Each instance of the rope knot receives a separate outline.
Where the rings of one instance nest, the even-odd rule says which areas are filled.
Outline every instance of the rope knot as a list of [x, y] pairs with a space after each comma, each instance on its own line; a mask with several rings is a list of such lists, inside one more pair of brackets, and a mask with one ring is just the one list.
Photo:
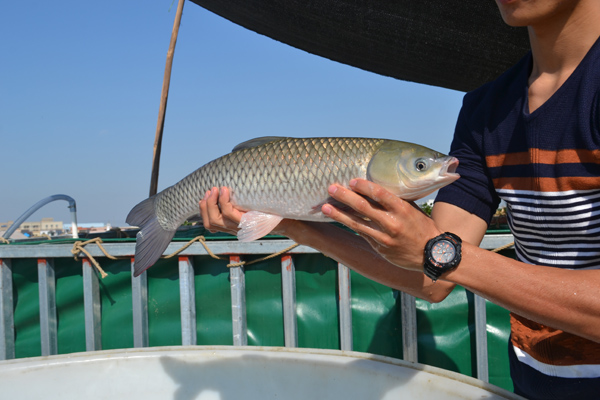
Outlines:
[[109, 254], [103, 247], [101, 238], [95, 238], [90, 240], [82, 242], [78, 241], [75, 242], [71, 251], [76, 261], [80, 253], [84, 253], [86, 256], [92, 263], [100, 274], [103, 279], [108, 276], [104, 270], [102, 269], [100, 265], [89, 252], [84, 248], [88, 244], [95, 243], [100, 249], [108, 259], [117, 260], [117, 258]]

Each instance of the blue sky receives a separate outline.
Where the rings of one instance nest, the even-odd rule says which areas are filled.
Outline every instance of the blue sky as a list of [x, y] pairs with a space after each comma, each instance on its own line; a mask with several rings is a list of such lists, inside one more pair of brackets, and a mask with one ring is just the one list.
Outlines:
[[[167, 50], [177, 4], [171, 0], [111, 0], [96, 2], [66, 0], [59, 2], [33, 0], [4, 2], [0, 16], [1, 57], [0, 92], [0, 222], [16, 219], [34, 203], [52, 194], [67, 194], [77, 201], [79, 223], [100, 222], [124, 226], [128, 211], [148, 195], [155, 132]], [[257, 136], [356, 136], [390, 138], [418, 143], [447, 153], [463, 93], [384, 77], [321, 58], [251, 32], [188, 2], [185, 6], [175, 56], [163, 142], [159, 190], [166, 188], [207, 162], [230, 151], [238, 143]], [[68, 222], [70, 218], [66, 202], [55, 202], [38, 211], [29, 220], [51, 217]]]

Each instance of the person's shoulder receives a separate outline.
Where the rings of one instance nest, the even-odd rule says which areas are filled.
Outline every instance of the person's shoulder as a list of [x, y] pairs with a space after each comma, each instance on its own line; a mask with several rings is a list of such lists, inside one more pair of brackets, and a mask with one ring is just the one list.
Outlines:
[[527, 79], [531, 65], [531, 53], [529, 52], [521, 58], [518, 62], [495, 79], [484, 84], [478, 88], [465, 94], [463, 102], [463, 107], [473, 108], [476, 107], [494, 107], [497, 102], [502, 102], [506, 101], [507, 97], [522, 96], [527, 83]]

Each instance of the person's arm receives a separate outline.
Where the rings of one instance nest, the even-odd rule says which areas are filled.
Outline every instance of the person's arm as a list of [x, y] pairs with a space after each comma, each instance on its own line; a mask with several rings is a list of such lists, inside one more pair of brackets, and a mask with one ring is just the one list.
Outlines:
[[[600, 270], [568, 270], [527, 264], [478, 248], [469, 235], [462, 245], [462, 260], [456, 269], [445, 274], [436, 284], [443, 280], [447, 283], [458, 284], [513, 312], [542, 324], [600, 342]], [[447, 217], [456, 207], [443, 203], [435, 206], [433, 219], [428, 218], [405, 202], [374, 183], [364, 180], [351, 181], [352, 190], [336, 185], [330, 187], [330, 194], [337, 200], [350, 206], [368, 220], [343, 212], [328, 204], [321, 209], [326, 215], [358, 232], [367, 239], [377, 252], [393, 264], [420, 273], [423, 269], [423, 250], [427, 241], [443, 231], [449, 231], [466, 237], [470, 234], [460, 222], [455, 227], [448, 223]], [[383, 208], [375, 208], [358, 193], [377, 201]]]
[[399, 268], [381, 257], [362, 237], [328, 223], [321, 223], [287, 220], [278, 227], [278, 233], [288, 237], [298, 243], [314, 248], [329, 257], [347, 266], [353, 270], [370, 279], [390, 287], [410, 294], [433, 303], [443, 301], [455, 286], [447, 282], [435, 284], [421, 272]]
[[[293, 220], [286, 220], [282, 221], [276, 229], [277, 233], [288, 237], [296, 242], [313, 248], [345, 265], [368, 278], [395, 289], [402, 291], [431, 302], [438, 302], [444, 299], [453, 289], [454, 285], [448, 282], [439, 282], [435, 284], [420, 271], [411, 271], [397, 267], [384, 259], [361, 237], [331, 224]], [[228, 188], [222, 188], [220, 192], [214, 187], [199, 204], [204, 226], [211, 231], [221, 231], [233, 234], [237, 233], [239, 221], [243, 213], [235, 208], [230, 201]], [[482, 236], [474, 239], [478, 244]]]

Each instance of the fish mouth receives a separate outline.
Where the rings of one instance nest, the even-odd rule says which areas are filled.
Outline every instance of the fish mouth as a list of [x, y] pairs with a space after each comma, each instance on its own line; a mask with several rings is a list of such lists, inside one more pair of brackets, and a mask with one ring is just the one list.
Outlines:
[[457, 158], [453, 157], [449, 157], [444, 163], [444, 164], [440, 171], [440, 176], [451, 177], [455, 179], [459, 179], [460, 175], [456, 173], [459, 164], [459, 160]]

